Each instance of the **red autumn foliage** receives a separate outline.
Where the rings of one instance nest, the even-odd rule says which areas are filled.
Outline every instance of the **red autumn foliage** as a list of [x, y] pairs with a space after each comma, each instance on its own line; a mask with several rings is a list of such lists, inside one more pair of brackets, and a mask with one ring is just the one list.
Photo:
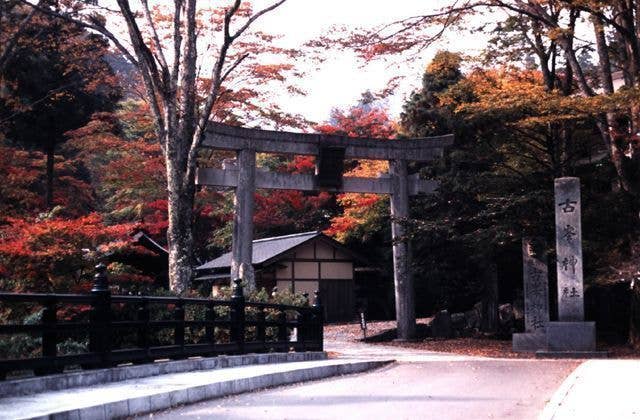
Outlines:
[[42, 173], [42, 168], [44, 163], [42, 153], [24, 151], [16, 148], [0, 145], [0, 172], [3, 182], [0, 182], [0, 214], [6, 216], [11, 215], [15, 216], [21, 212], [25, 211], [33, 211], [42, 209], [44, 202], [44, 195], [37, 193], [36, 186]]
[[295, 156], [293, 160], [289, 164], [287, 167], [288, 172], [295, 174], [313, 174], [315, 170], [315, 156]]
[[272, 190], [263, 194], [257, 193], [255, 197], [255, 205], [254, 222], [258, 230], [265, 232], [297, 232], [311, 229], [321, 224], [324, 215], [323, 208], [332, 202], [332, 196], [328, 193], [322, 192], [317, 195], [309, 195], [297, 190]]
[[96, 253], [104, 252], [111, 242], [125, 239], [133, 225], [121, 225], [109, 226], [105, 225], [100, 215], [92, 213], [75, 219], [51, 218], [43, 219], [21, 218], [6, 218], [5, 225], [0, 228], [0, 260], [6, 271], [11, 268], [12, 278], [21, 280], [15, 287], [15, 291], [76, 291], [86, 288], [81, 286], [81, 282], [87, 273], [92, 273], [91, 264]]
[[[54, 199], [56, 206], [52, 211], [44, 214], [44, 172], [45, 158], [42, 153], [26, 151], [0, 143], [0, 177], [6, 180], [0, 187], [0, 208], [3, 219], [0, 225], [0, 284], [4, 290], [86, 292], [90, 286], [93, 267], [98, 259], [134, 261], [137, 255], [141, 257], [152, 255], [151, 251], [133, 244], [130, 235], [135, 229], [143, 229], [156, 238], [164, 238], [167, 226], [167, 206], [162, 154], [149, 134], [149, 121], [144, 112], [144, 107], [129, 104], [116, 114], [106, 113], [95, 114], [86, 126], [68, 133], [69, 140], [62, 151], [64, 155], [56, 156], [57, 187]], [[152, 283], [153, 278], [126, 264], [110, 265], [110, 284], [129, 289]]]
[[[44, 192], [45, 188], [45, 174], [46, 156], [40, 152], [23, 150], [0, 143], [0, 175], [3, 181], [0, 185], [0, 216], [17, 216], [26, 213], [34, 214], [45, 210]], [[64, 216], [73, 217], [87, 213], [93, 206], [94, 201], [93, 192], [90, 185], [81, 178], [82, 167], [81, 162], [73, 159], [65, 159], [61, 156], [55, 156], [55, 170], [58, 175], [54, 182], [55, 187], [54, 206], [64, 207]]]

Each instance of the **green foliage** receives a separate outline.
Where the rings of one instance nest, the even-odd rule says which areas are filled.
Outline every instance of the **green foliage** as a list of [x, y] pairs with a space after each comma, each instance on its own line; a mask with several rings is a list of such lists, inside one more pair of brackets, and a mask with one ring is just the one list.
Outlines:
[[[13, 334], [15, 335], [0, 336], [0, 359], [16, 359], [30, 357], [37, 357], [41, 347], [42, 341], [41, 337], [28, 334]], [[0, 313], [0, 322], [3, 324], [8, 323], [9, 320], [18, 320], [18, 324], [32, 325], [40, 323], [42, 316], [43, 308], [27, 315], [22, 315], [25, 308], [18, 309], [15, 313], [3, 307]]]
[[9, 336], [0, 336], [0, 359], [17, 359], [38, 357], [39, 355], [42, 344], [42, 338], [26, 334], [16, 334]]
[[89, 351], [89, 346], [88, 339], [77, 341], [71, 338], [69, 338], [57, 344], [57, 355], [69, 355], [80, 354], [85, 353]]

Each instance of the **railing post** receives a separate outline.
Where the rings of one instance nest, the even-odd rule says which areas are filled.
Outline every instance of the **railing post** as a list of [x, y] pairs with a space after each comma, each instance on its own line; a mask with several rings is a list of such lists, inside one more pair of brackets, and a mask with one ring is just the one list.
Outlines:
[[297, 322], [297, 342], [302, 344], [302, 351], [307, 351], [307, 345], [310, 334], [309, 333], [309, 324], [311, 320], [309, 314], [309, 294], [305, 292], [303, 295], [305, 301], [303, 305], [298, 313]]
[[257, 334], [257, 341], [262, 343], [262, 350], [266, 352], [266, 338], [265, 315], [265, 309], [263, 305], [258, 305], [257, 310], [258, 310], [257, 315], [257, 328], [256, 326]]
[[38, 369], [34, 369], [34, 374], [39, 375], [57, 373], [61, 372], [63, 370], [56, 366], [57, 346], [57, 334], [55, 330], [57, 321], [56, 314], [56, 310], [57, 302], [55, 298], [51, 296], [45, 303], [45, 307], [42, 314], [42, 323], [43, 327], [42, 338], [42, 357], [51, 359], [48, 363], [47, 367]]
[[315, 300], [313, 306], [314, 323], [313, 327], [314, 329], [313, 338], [317, 341], [319, 346], [318, 351], [323, 351], [323, 342], [324, 312], [318, 290], [314, 292]]
[[148, 301], [147, 297], [143, 297], [138, 307], [137, 312], [137, 320], [142, 324], [138, 327], [137, 336], [137, 343], [138, 347], [145, 350], [145, 356], [143, 362], [150, 360], [149, 347], [149, 323], [150, 317]]
[[100, 359], [99, 366], [105, 367], [110, 365], [110, 355], [111, 333], [110, 329], [111, 313], [111, 295], [108, 283], [108, 278], [106, 272], [106, 267], [102, 262], [95, 267], [96, 271], [94, 278], [93, 286], [91, 290], [92, 300], [92, 306], [90, 319], [91, 329], [89, 347], [90, 351], [100, 355]]
[[242, 281], [241, 279], [235, 279], [234, 284], [233, 293], [231, 299], [230, 315], [231, 327], [231, 338], [238, 346], [238, 350], [240, 354], [244, 354], [245, 330], [245, 300], [243, 292]]
[[177, 325], [174, 328], [174, 344], [180, 347], [180, 353], [179, 358], [184, 358], [185, 330], [185, 324], [184, 322], [185, 318], [184, 301], [180, 297], [175, 306], [173, 313], [173, 317], [174, 321], [177, 321]]
[[56, 341], [57, 335], [53, 329], [57, 321], [56, 318], [56, 302], [55, 298], [49, 298], [47, 302], [42, 314], [42, 322], [45, 328], [42, 335], [42, 353], [43, 357], [55, 357], [57, 353], [57, 345]]
[[210, 354], [215, 356], [215, 344], [216, 346], [215, 337], [215, 318], [216, 320], [215, 306], [213, 300], [207, 303], [207, 308], [205, 312], [205, 318], [206, 322], [205, 331], [206, 341], [210, 346], [211, 349]]
[[279, 304], [279, 311], [280, 311], [278, 319], [279, 323], [278, 330], [278, 341], [282, 351], [288, 351], [288, 336], [287, 319], [287, 315], [285, 310], [283, 306]]

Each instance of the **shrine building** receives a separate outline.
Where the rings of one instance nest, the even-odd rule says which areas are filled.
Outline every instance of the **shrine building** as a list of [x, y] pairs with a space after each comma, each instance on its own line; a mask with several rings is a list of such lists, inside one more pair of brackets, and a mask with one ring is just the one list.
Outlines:
[[[323, 299], [326, 322], [351, 321], [356, 313], [354, 272], [356, 266], [361, 266], [366, 263], [365, 259], [321, 232], [314, 231], [283, 236], [266, 238], [253, 241], [252, 263], [255, 273], [256, 285], [258, 289], [263, 287], [270, 292], [275, 286], [279, 291], [288, 290], [295, 293], [309, 293], [311, 299], [315, 290], [319, 291]], [[229, 285], [232, 256], [229, 252], [196, 268], [197, 272], [196, 281], [206, 281], [212, 284], [214, 294], [220, 287]]]

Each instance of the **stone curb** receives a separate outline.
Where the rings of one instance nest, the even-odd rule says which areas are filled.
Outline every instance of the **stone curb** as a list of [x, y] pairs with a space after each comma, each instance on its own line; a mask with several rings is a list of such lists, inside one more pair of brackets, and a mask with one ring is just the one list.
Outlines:
[[58, 374], [36, 377], [4, 381], [0, 381], [0, 396], [5, 397], [33, 394], [43, 392], [117, 382], [154, 376], [165, 374], [226, 368], [249, 365], [307, 361], [326, 360], [327, 356], [325, 352], [296, 352], [292, 353], [272, 353], [229, 356], [222, 355], [215, 357], [186, 359], [186, 360], [154, 362], [145, 364]]
[[394, 361], [388, 360], [349, 362], [336, 360], [327, 362], [327, 365], [277, 372], [189, 387], [167, 392], [159, 392], [155, 394], [105, 403], [65, 411], [51, 412], [39, 417], [23, 417], [28, 418], [61, 420], [66, 419], [80, 420], [91, 419], [109, 419], [129, 417], [167, 409], [179, 405], [195, 403], [200, 401], [267, 388], [326, 378], [334, 376], [357, 373], [381, 367]]
[[588, 361], [581, 364], [576, 368], [571, 373], [563, 382], [550, 399], [545, 406], [541, 414], [539, 415], [538, 420], [552, 420], [556, 417], [557, 412], [572, 389], [580, 378], [582, 370], [586, 369]]

